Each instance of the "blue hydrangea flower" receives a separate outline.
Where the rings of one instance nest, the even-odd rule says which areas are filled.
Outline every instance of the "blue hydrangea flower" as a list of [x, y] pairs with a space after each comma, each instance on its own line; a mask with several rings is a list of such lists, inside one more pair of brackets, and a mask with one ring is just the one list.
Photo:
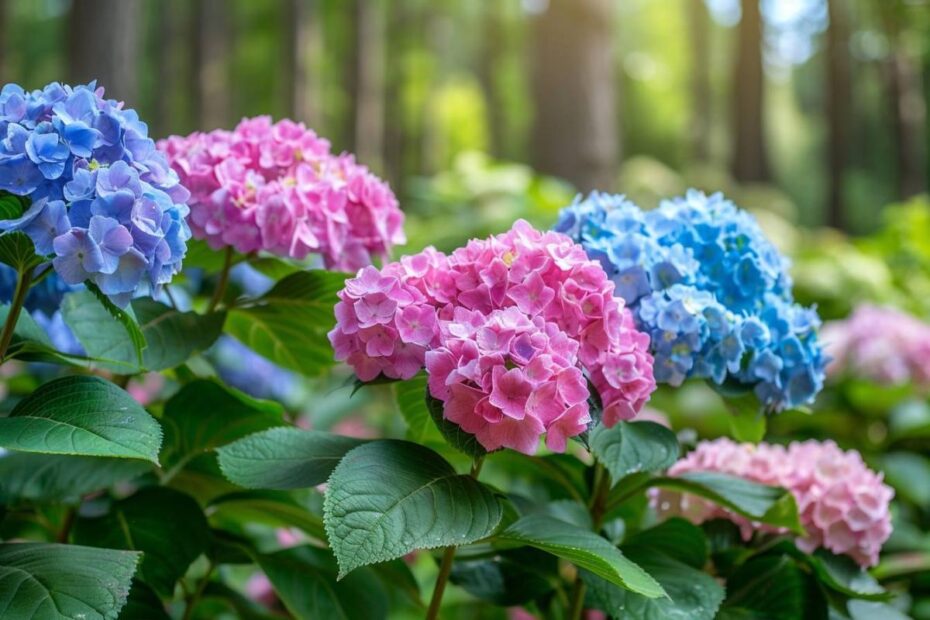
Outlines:
[[616, 285], [616, 294], [624, 299], [634, 315], [639, 328], [650, 335], [657, 381], [677, 385], [691, 377], [705, 378], [719, 385], [735, 383], [752, 388], [766, 409], [776, 411], [811, 402], [822, 386], [826, 361], [817, 340], [818, 317], [815, 311], [794, 304], [787, 261], [766, 238], [752, 215], [739, 209], [720, 194], [709, 196], [691, 189], [685, 196], [662, 202], [656, 210], [643, 211], [624, 197], [595, 193], [562, 210], [555, 229], [568, 235], [583, 246], [590, 257], [600, 262]]
[[94, 84], [73, 87], [54, 83], [31, 93], [12, 83], [0, 89], [0, 191], [30, 198], [30, 206], [18, 218], [0, 221], [0, 234], [20, 230], [32, 239], [38, 253], [52, 258], [55, 269], [69, 285], [91, 280], [116, 303], [123, 306], [136, 294], [157, 290], [179, 271], [191, 233], [186, 222], [188, 193], [147, 134], [147, 127], [134, 111], [113, 100], [106, 100]]
[[298, 396], [300, 381], [295, 374], [274, 364], [234, 338], [227, 336], [222, 336], [211, 349], [210, 355], [218, 374], [224, 382], [256, 398], [276, 400], [285, 404], [292, 404]]

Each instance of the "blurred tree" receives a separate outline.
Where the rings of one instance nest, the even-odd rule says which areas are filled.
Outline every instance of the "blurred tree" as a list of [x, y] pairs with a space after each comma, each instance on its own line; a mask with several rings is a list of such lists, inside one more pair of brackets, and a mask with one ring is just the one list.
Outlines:
[[490, 151], [492, 155], [499, 158], [503, 152], [502, 141], [505, 135], [503, 103], [500, 92], [500, 66], [506, 40], [502, 11], [503, 7], [501, 2], [489, 2], [482, 5], [484, 19], [482, 44], [480, 54], [478, 73], [485, 95], [488, 125], [490, 136]]
[[323, 34], [316, 0], [287, 0], [282, 15], [284, 22], [282, 29], [286, 38], [283, 57], [282, 73], [293, 78], [283, 80], [284, 94], [287, 112], [295, 120], [302, 121], [319, 131], [321, 123], [321, 114], [320, 81], [318, 77]]
[[760, 0], [741, 0], [741, 17], [738, 28], [738, 39], [735, 60], [734, 82], [731, 87], [734, 102], [733, 117], [734, 121], [733, 132], [734, 146], [732, 156], [732, 166], [734, 177], [741, 182], [767, 182], [770, 178], [764, 127], [764, 78], [761, 47], [762, 43], [762, 23], [760, 7]]
[[[183, 36], [188, 16], [188, 5], [182, 0], [163, 0], [157, 10], [151, 13], [155, 22], [154, 31], [149, 33], [153, 44], [150, 48], [154, 57], [155, 85], [154, 90], [154, 110], [152, 126], [152, 135], [164, 136], [174, 132], [187, 132], [193, 129], [187, 123], [179, 122], [177, 94], [182, 90], [186, 73], [191, 71], [190, 63], [184, 61], [184, 57], [190, 53], [190, 40]], [[183, 103], [189, 107], [188, 97], [185, 96]]]
[[8, 13], [9, 8], [7, 0], [0, 0], [0, 83], [4, 84], [9, 80], [10, 70], [8, 66], [8, 54], [7, 45], [8, 37], [7, 30], [9, 18]]
[[73, 0], [68, 19], [68, 46], [69, 80], [74, 83], [86, 83], [92, 80], [105, 87], [108, 96], [126, 101], [135, 106], [138, 95], [138, 72], [141, 44], [141, 27], [142, 3], [136, 0]]
[[191, 38], [193, 42], [193, 68], [192, 76], [194, 83], [189, 92], [195, 93], [195, 115], [200, 130], [207, 131], [228, 126], [231, 119], [231, 105], [228, 57], [232, 48], [228, 6], [224, 0], [195, 0]]
[[917, 194], [927, 189], [923, 158], [926, 109], [919, 62], [908, 45], [909, 7], [905, 0], [877, 0], [877, 5], [885, 33], [890, 43], [889, 53], [883, 66], [885, 84], [892, 122], [892, 134], [895, 139], [895, 154], [898, 196], [903, 199]]
[[842, 229], [847, 225], [844, 209], [844, 178], [847, 165], [847, 155], [850, 145], [849, 125], [851, 96], [848, 17], [845, 13], [847, 2], [843, 0], [828, 0], [829, 21], [826, 53], [827, 75], [826, 85], [827, 91], [825, 110], [829, 127], [828, 144], [828, 167], [829, 181], [827, 215], [827, 223], [831, 226]]
[[550, 0], [546, 9], [535, 21], [534, 61], [534, 84], [536, 113], [533, 131], [535, 164], [539, 171], [566, 179], [584, 192], [594, 189], [611, 190], [615, 183], [620, 149], [619, 138], [613, 39], [614, 25], [614, 0]]
[[352, 113], [348, 116], [350, 142], [358, 160], [377, 172], [383, 172], [384, 109], [385, 91], [385, 13], [383, 2], [379, 0], [353, 0], [354, 46], [348, 69], [350, 102], [352, 106]]
[[691, 82], [692, 106], [690, 124], [690, 157], [701, 162], [709, 157], [709, 140], [711, 117], [710, 44], [710, 23], [709, 14], [704, 0], [688, 0], [687, 8], [691, 50]]

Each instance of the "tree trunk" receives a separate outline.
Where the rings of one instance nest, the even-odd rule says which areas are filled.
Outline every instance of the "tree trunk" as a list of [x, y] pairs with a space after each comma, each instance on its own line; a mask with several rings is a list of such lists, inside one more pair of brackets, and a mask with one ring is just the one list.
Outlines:
[[10, 67], [8, 37], [8, 4], [7, 0], [0, 0], [0, 84], [5, 84], [11, 81], [12, 72]]
[[734, 143], [732, 167], [734, 176], [739, 182], [764, 182], [770, 179], [764, 130], [764, 76], [762, 62], [762, 24], [759, 0], [741, 0], [742, 15], [738, 28], [738, 44], [736, 56], [734, 83], [732, 89], [734, 96]]
[[619, 158], [619, 137], [613, 40], [613, 0], [550, 0], [547, 10], [536, 19], [534, 49], [535, 58], [534, 91], [536, 110], [533, 133], [536, 166], [541, 172], [565, 178], [583, 191], [598, 189], [608, 191], [614, 186]]
[[826, 112], [829, 129], [828, 144], [828, 160], [829, 182], [827, 212], [827, 223], [835, 228], [844, 229], [847, 224], [844, 209], [844, 179], [850, 145], [850, 103], [852, 95], [849, 60], [849, 33], [844, 0], [828, 0], [829, 26], [827, 32], [827, 49]]
[[691, 81], [692, 103], [690, 146], [691, 157], [698, 161], [706, 160], [710, 153], [709, 143], [711, 124], [710, 48], [709, 43], [710, 20], [705, 0], [688, 0], [688, 20], [690, 28], [690, 38], [692, 62]]
[[505, 136], [504, 117], [502, 110], [503, 103], [500, 97], [499, 81], [497, 73], [500, 69], [500, 62], [504, 49], [505, 41], [502, 20], [502, 8], [500, 2], [489, 2], [484, 4], [484, 22], [483, 43], [480, 55], [478, 73], [485, 97], [486, 115], [490, 137], [490, 151], [493, 156], [499, 158], [503, 156]]
[[352, 59], [350, 86], [352, 114], [347, 121], [350, 125], [350, 142], [359, 161], [378, 173], [383, 172], [385, 69], [385, 12], [381, 1], [375, 0], [353, 0], [355, 35], [354, 39], [355, 49]]
[[225, 0], [196, 0], [194, 4], [193, 35], [193, 63], [194, 69], [192, 77], [194, 98], [195, 117], [199, 131], [208, 131], [218, 128], [228, 128], [231, 120], [231, 96], [228, 61], [231, 49], [231, 32], [228, 15], [229, 7]]
[[178, 121], [183, 117], [178, 108], [176, 98], [179, 75], [183, 75], [184, 68], [180, 62], [182, 57], [178, 52], [186, 43], [181, 35], [183, 26], [182, 17], [185, 13], [181, 4], [176, 0], [162, 0], [162, 5], [156, 15], [156, 35], [155, 69], [157, 80], [155, 92], [155, 112], [152, 125], [152, 135], [162, 137], [171, 134], [188, 130], [188, 123]]
[[319, 24], [317, 0], [287, 0], [283, 14], [286, 21], [283, 27], [286, 36], [285, 55], [282, 71], [287, 112], [293, 119], [304, 122], [319, 131], [321, 124], [321, 110], [319, 84], [315, 78], [320, 66], [319, 58], [322, 53], [322, 40], [323, 34]]
[[886, 70], [895, 144], [898, 196], [903, 200], [927, 190], [927, 186], [924, 171], [924, 146], [923, 139], [925, 128], [926, 102], [923, 96], [920, 73], [913, 58], [909, 56], [906, 50], [893, 43], [894, 50], [887, 61]]
[[69, 38], [68, 55], [70, 82], [75, 83], [86, 83], [96, 79], [98, 86], [105, 87], [107, 97], [125, 101], [131, 106], [137, 105], [139, 63], [141, 44], [141, 0], [73, 0], [68, 21]]

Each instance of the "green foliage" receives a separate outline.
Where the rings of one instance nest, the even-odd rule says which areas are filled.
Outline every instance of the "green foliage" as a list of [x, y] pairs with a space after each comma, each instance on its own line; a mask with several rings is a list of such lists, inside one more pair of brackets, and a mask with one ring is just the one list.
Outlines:
[[228, 479], [243, 487], [257, 489], [292, 489], [312, 487], [324, 483], [345, 453], [362, 443], [361, 441], [320, 431], [307, 431], [295, 428], [279, 427], [257, 433], [217, 449], [220, 467]]
[[337, 567], [331, 555], [324, 550], [309, 546], [302, 546], [256, 557], [258, 564], [268, 577], [287, 609], [299, 620], [315, 620], [323, 618], [368, 618], [375, 620], [386, 618], [388, 613], [388, 599], [385, 587], [370, 568], [359, 569], [336, 582]]
[[277, 364], [306, 376], [316, 376], [334, 364], [332, 350], [325, 334], [336, 324], [332, 308], [338, 300], [336, 294], [342, 288], [347, 275], [334, 272], [320, 271], [300, 271], [287, 276], [260, 298], [243, 302], [229, 310], [225, 330], [258, 353]]
[[645, 570], [622, 554], [618, 549], [598, 535], [561, 520], [541, 515], [529, 515], [519, 520], [495, 537], [495, 541], [502, 544], [510, 543], [534, 547], [565, 559], [611, 583], [647, 598], [656, 598], [666, 596], [665, 591]]
[[357, 567], [393, 559], [415, 550], [467, 544], [488, 536], [500, 521], [503, 513], [498, 499], [492, 491], [471, 477], [457, 474], [449, 464], [433, 451], [413, 443], [393, 440], [369, 442], [351, 450], [335, 469], [328, 483], [324, 508], [324, 519], [329, 540], [338, 561], [341, 575], [345, 575]]
[[153, 465], [145, 461], [131, 459], [10, 452], [0, 457], [0, 504], [8, 505], [23, 501], [44, 502], [71, 502], [90, 492], [109, 488], [116, 484], [134, 479], [151, 470]]
[[276, 403], [254, 399], [238, 391], [209, 380], [198, 380], [187, 384], [167, 401], [162, 419], [166, 435], [165, 447], [161, 457], [166, 467], [179, 467], [200, 454], [253, 433], [283, 424], [283, 408]]
[[114, 503], [106, 515], [99, 517], [77, 519], [73, 533], [74, 541], [78, 544], [114, 549], [125, 549], [143, 552], [138, 577], [162, 596], [170, 596], [174, 590], [175, 582], [184, 575], [190, 565], [207, 547], [209, 536], [206, 518], [197, 503], [188, 496], [164, 487], [144, 488], [128, 498]]
[[111, 383], [95, 377], [72, 376], [57, 379], [43, 385], [19, 403], [7, 418], [0, 418], [0, 446], [23, 452], [143, 459], [158, 464], [158, 453], [162, 439], [162, 428], [128, 393]]
[[645, 471], [655, 471], [668, 468], [678, 459], [679, 451], [678, 441], [672, 431], [654, 422], [621, 422], [609, 429], [600, 424], [595, 427], [589, 438], [590, 449], [595, 458], [607, 467], [613, 480], [618, 481], [628, 474]]
[[30, 543], [2, 543], [0, 547], [0, 608], [6, 618], [41, 618], [45, 620], [72, 620], [77, 617], [116, 620], [129, 595], [131, 581], [141, 554], [137, 552], [99, 549], [69, 545]]

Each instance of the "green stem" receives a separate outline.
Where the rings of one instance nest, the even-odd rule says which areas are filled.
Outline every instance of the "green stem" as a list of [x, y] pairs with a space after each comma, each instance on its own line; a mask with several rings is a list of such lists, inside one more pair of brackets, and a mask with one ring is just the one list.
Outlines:
[[29, 289], [31, 285], [34, 267], [29, 267], [26, 270], [19, 272], [15, 291], [3, 330], [0, 334], [0, 365], [5, 361], [6, 354], [12, 339], [18, 319], [24, 304]]
[[[450, 576], [457, 547], [453, 546], [449, 546], [444, 551], [441, 562], [439, 572], [430, 603], [426, 616], [426, 620], [437, 620], [444, 592]], [[484, 456], [474, 458], [470, 473], [471, 477], [477, 480], [484, 461]]]
[[199, 582], [194, 592], [188, 596], [182, 620], [190, 620], [197, 603], [198, 603], [209, 582], [214, 567], [212, 561], [208, 566], [206, 572], [203, 577]]
[[228, 246], [225, 251], [224, 264], [219, 276], [219, 279], [213, 295], [208, 306], [208, 312], [213, 312], [222, 300], [225, 294], [228, 282], [230, 270], [232, 266], [234, 252], [232, 248]]
[[62, 526], [56, 536], [56, 542], [61, 543], [67, 543], [76, 518], [78, 509], [76, 505], [72, 507], [69, 507], [65, 515]]
[[[592, 520], [592, 526], [595, 533], [599, 532], [607, 512], [607, 502], [611, 486], [610, 476], [606, 469], [600, 462], [596, 461], [591, 495], [588, 502], [588, 510]], [[573, 585], [569, 610], [567, 617], [570, 620], [580, 620], [583, 614], [586, 585], [580, 578], [580, 574], [576, 573]]]

